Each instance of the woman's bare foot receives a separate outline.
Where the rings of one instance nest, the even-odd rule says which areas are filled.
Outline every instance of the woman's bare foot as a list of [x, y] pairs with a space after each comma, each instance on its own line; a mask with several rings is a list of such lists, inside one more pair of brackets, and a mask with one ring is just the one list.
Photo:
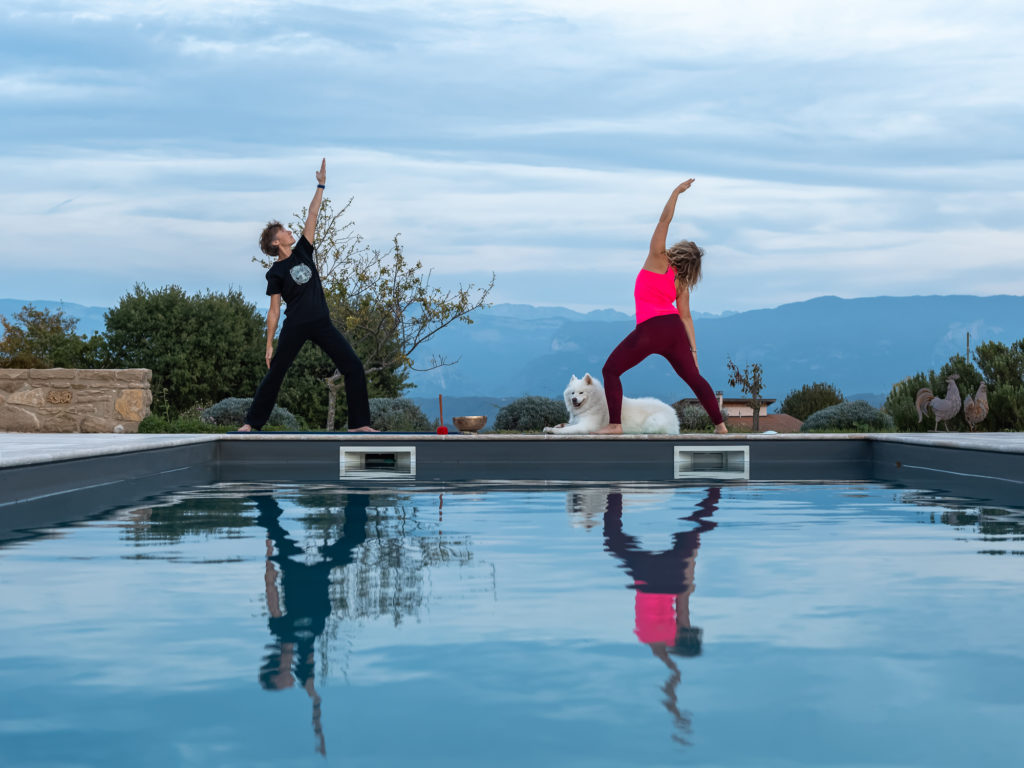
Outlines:
[[610, 424], [596, 431], [594, 434], [620, 435], [623, 433], [621, 424]]
[[352, 429], [348, 429], [348, 431], [353, 433], [357, 432], [362, 433], [375, 433], [380, 432], [370, 426], [364, 426], [358, 428]]
[[724, 422], [715, 426], [715, 434], [728, 434], [728, 431]]
[[252, 426], [246, 423], [241, 426], [236, 432], [243, 433], [253, 432]]

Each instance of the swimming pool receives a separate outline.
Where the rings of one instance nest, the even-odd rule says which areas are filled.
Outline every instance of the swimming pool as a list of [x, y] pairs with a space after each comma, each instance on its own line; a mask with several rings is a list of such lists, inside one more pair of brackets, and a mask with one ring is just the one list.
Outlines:
[[874, 482], [701, 484], [497, 483], [422, 483], [389, 489], [321, 484], [214, 483], [162, 495], [89, 521], [47, 530], [0, 547], [0, 754], [5, 765], [319, 765], [327, 764], [526, 765], [1013, 765], [1024, 757], [1017, 729], [1024, 713], [1024, 517], [1021, 512]]

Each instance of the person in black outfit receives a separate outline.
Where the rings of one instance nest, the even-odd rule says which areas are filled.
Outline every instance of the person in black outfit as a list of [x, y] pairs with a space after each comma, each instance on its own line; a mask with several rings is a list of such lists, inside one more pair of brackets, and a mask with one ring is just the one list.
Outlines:
[[[269, 496], [253, 497], [258, 510], [257, 524], [267, 530], [267, 558], [265, 578], [266, 599], [269, 614], [268, 625], [274, 639], [262, 664], [259, 676], [260, 683], [266, 690], [283, 690], [297, 683], [306, 690], [313, 703], [313, 723], [318, 752], [325, 754], [326, 748], [321, 723], [321, 701], [315, 687], [315, 642], [323, 632], [332, 609], [329, 592], [331, 571], [352, 563], [357, 549], [366, 541], [369, 495], [351, 493], [346, 499], [342, 534], [336, 542], [318, 547], [320, 559], [313, 563], [304, 562], [305, 551], [284, 529], [280, 521], [282, 511], [276, 500]], [[280, 572], [280, 587], [278, 587], [278, 568]]]
[[670, 670], [670, 676], [662, 689], [666, 697], [664, 705], [671, 715], [680, 733], [672, 736], [677, 741], [686, 745], [691, 726], [689, 715], [679, 710], [677, 691], [682, 674], [671, 656], [699, 656], [702, 650], [702, 630], [690, 623], [689, 599], [694, 590], [694, 568], [701, 534], [708, 532], [718, 525], [710, 519], [718, 507], [722, 489], [717, 487], [709, 487], [704, 498], [697, 506], [697, 511], [684, 519], [697, 526], [673, 535], [671, 550], [652, 552], [640, 548], [638, 539], [623, 531], [622, 493], [608, 493], [603, 530], [606, 550], [618, 558], [633, 581], [632, 588], [636, 590], [636, 634]]
[[[267, 318], [266, 364], [269, 369], [257, 390], [240, 432], [258, 430], [266, 423], [274, 406], [286, 372], [306, 341], [312, 341], [326, 352], [344, 378], [348, 410], [348, 431], [353, 432], [372, 432], [366, 378], [362, 364], [346, 338], [332, 325], [318, 270], [313, 257], [315, 228], [325, 186], [326, 166], [325, 158], [316, 174], [317, 189], [310, 204], [303, 232], [297, 242], [291, 232], [277, 221], [269, 222], [260, 236], [260, 249], [277, 260], [266, 273], [268, 294], [272, 299]], [[273, 341], [279, 319], [282, 297], [286, 303], [285, 318], [275, 355]]]

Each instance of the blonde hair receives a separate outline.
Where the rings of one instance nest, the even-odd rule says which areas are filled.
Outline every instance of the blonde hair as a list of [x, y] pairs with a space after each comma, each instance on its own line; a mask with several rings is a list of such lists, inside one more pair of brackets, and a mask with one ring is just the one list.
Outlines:
[[669, 265], [673, 268], [676, 274], [676, 286], [679, 291], [692, 289], [701, 279], [701, 267], [704, 250], [691, 241], [684, 240], [676, 243], [666, 250]]

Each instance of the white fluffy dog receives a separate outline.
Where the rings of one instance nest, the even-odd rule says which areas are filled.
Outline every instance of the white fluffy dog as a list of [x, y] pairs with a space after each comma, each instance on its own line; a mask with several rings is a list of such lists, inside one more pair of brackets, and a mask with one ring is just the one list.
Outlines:
[[[603, 384], [588, 373], [581, 379], [573, 375], [564, 393], [565, 404], [570, 417], [569, 423], [551, 427], [545, 427], [544, 432], [551, 434], [591, 434], [609, 424], [609, 412]], [[622, 405], [622, 428], [624, 434], [679, 434], [678, 416], [672, 406], [654, 398], [634, 398], [624, 397]]]

